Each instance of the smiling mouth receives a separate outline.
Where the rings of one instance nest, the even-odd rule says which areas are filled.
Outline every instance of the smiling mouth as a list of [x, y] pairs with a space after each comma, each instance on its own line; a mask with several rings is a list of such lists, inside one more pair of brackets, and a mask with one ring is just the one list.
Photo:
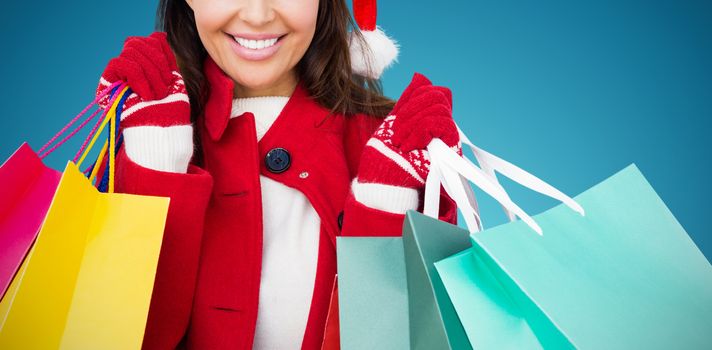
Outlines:
[[238, 43], [242, 47], [253, 50], [258, 50], [271, 47], [275, 45], [279, 41], [286, 36], [286, 34], [281, 36], [277, 37], [258, 40], [244, 38], [234, 35], [230, 35], [234, 41]]

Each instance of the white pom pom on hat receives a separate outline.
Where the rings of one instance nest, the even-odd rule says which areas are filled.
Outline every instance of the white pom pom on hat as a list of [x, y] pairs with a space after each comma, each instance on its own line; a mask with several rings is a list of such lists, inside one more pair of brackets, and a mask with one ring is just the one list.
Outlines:
[[378, 79], [386, 68], [396, 61], [399, 50], [397, 43], [383, 32], [382, 29], [376, 26], [377, 9], [376, 0], [352, 0], [354, 17], [365, 40], [365, 46], [361, 41], [356, 39], [352, 32], [349, 39], [351, 63], [353, 72], [356, 74], [373, 79]]

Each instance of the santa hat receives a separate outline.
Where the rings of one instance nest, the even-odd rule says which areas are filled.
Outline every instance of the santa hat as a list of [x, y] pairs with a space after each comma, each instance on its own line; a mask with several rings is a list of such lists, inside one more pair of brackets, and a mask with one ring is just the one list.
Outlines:
[[355, 40], [353, 33], [349, 39], [350, 47], [350, 53], [353, 72], [359, 75], [375, 79], [379, 78], [384, 70], [392, 64], [397, 58], [399, 49], [396, 42], [390, 38], [376, 25], [377, 9], [376, 0], [353, 0], [353, 8], [354, 16], [360, 31], [365, 39], [365, 47], [360, 40]]

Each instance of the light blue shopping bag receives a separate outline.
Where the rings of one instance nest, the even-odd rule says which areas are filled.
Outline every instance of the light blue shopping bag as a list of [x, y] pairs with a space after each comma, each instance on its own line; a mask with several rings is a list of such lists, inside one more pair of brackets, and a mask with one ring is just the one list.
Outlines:
[[471, 249], [434, 263], [474, 349], [576, 348], [587, 349], [712, 349], [712, 267], [637, 168], [632, 165], [574, 198], [585, 210], [585, 217], [560, 205], [534, 217], [544, 235], [537, 235], [521, 220], [473, 234]]

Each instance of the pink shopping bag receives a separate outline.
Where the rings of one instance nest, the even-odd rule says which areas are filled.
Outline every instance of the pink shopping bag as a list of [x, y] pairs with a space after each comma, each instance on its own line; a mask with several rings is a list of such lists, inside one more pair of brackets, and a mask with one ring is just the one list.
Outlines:
[[42, 222], [45, 217], [61, 176], [60, 172], [49, 168], [44, 165], [37, 154], [24, 142], [0, 168], [0, 223], [0, 245], [2, 252], [0, 256], [0, 299], [2, 298], [14, 275], [35, 239]]
[[[34, 152], [27, 143], [23, 143], [0, 168], [0, 301], [3, 298], [11, 282], [36, 238], [50, 206], [61, 177], [61, 172], [50, 168], [43, 164], [42, 159], [47, 156], [74, 135], [102, 110], [98, 109], [68, 135], [51, 147], [54, 142], [64, 133], [101, 98], [118, 85], [114, 84], [96, 97], [94, 101], [72, 120], [40, 150], [39, 154]], [[75, 162], [86, 146], [86, 141], [75, 157]], [[93, 135], [97, 129], [98, 123], [90, 133], [87, 139]]]

